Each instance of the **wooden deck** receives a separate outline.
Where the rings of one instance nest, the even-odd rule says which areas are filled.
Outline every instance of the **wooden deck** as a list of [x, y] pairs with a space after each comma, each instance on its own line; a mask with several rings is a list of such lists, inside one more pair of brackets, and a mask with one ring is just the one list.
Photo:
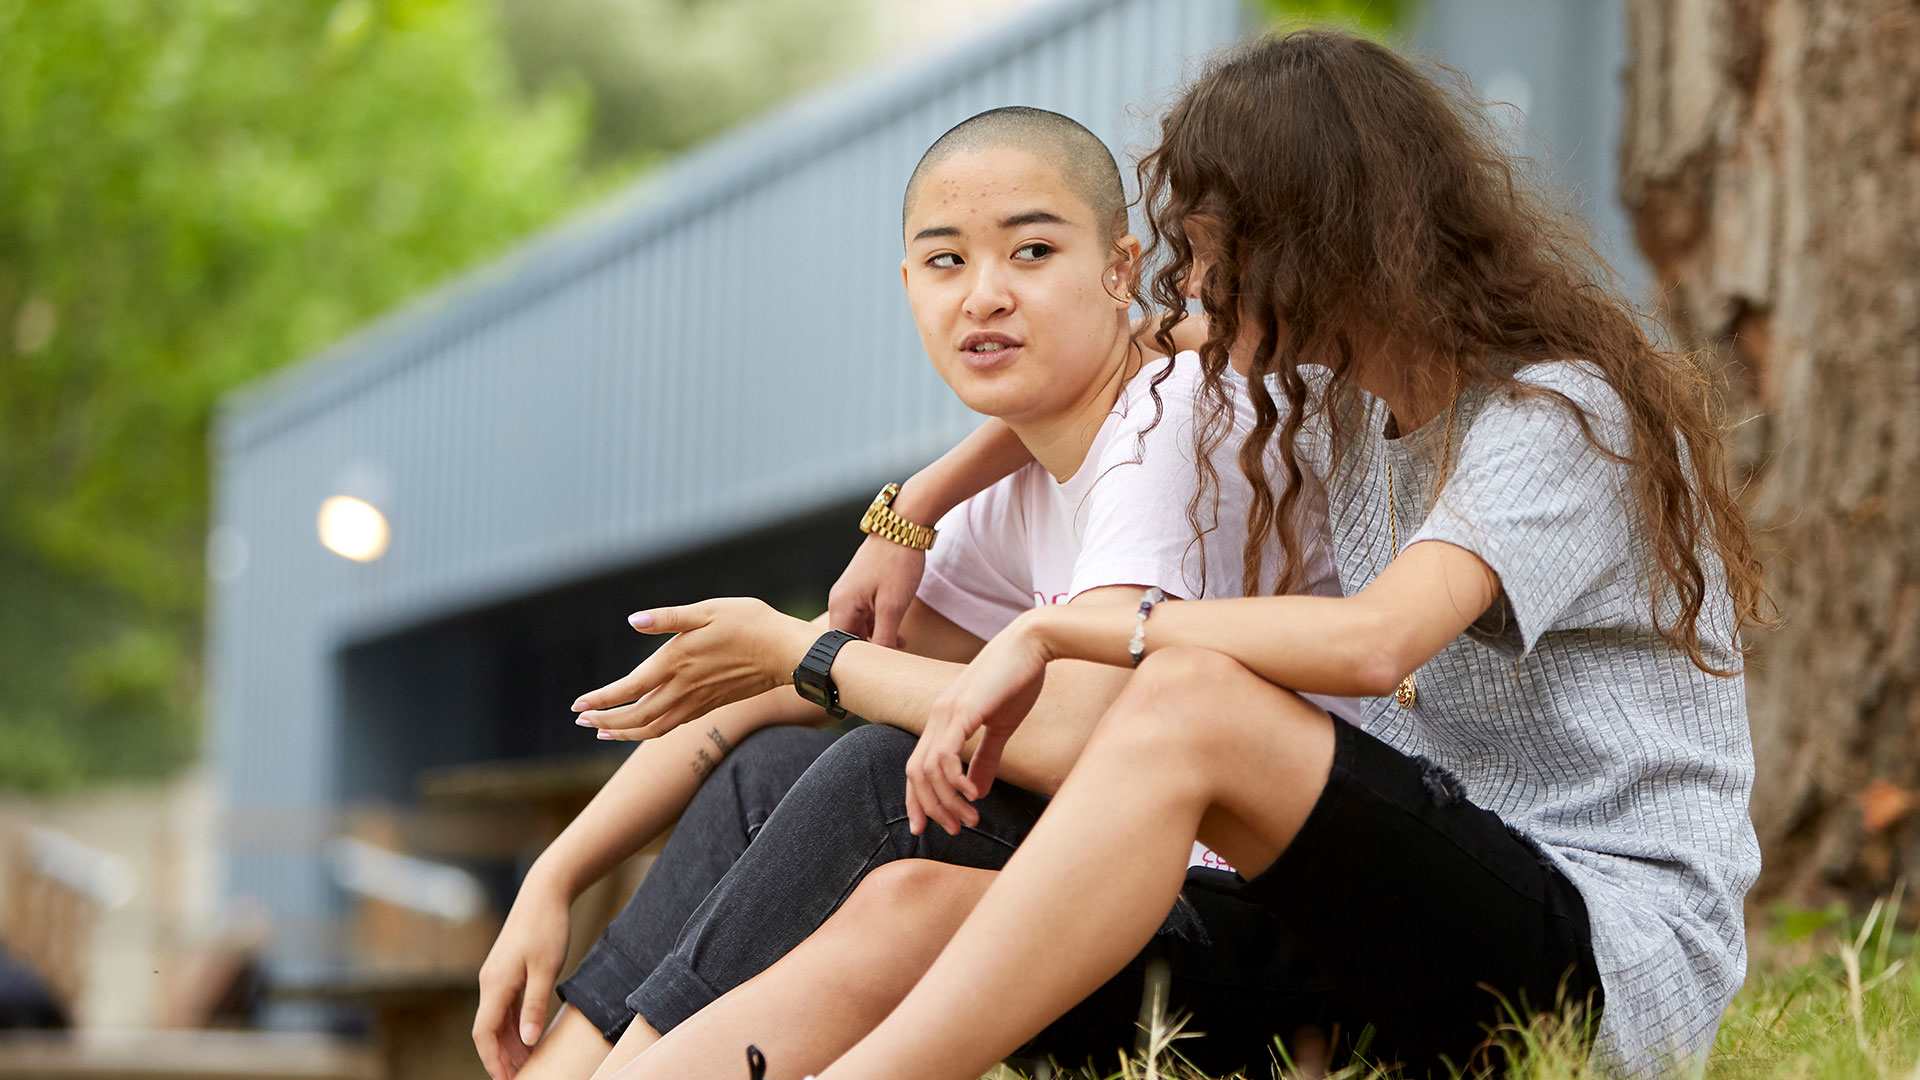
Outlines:
[[358, 1041], [318, 1035], [211, 1031], [100, 1032], [75, 1034], [19, 1033], [0, 1035], [0, 1078], [43, 1080], [329, 1080], [388, 1080], [374, 1049]]

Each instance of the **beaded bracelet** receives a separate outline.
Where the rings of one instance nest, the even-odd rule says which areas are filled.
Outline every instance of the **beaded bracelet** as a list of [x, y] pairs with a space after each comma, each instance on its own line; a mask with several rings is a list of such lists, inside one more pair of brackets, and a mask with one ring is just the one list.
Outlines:
[[1142, 596], [1137, 612], [1136, 625], [1129, 642], [1128, 650], [1133, 666], [1138, 667], [1144, 658], [1145, 650], [1145, 628], [1147, 620], [1154, 606], [1166, 599], [1163, 590], [1158, 587], [1150, 587]]

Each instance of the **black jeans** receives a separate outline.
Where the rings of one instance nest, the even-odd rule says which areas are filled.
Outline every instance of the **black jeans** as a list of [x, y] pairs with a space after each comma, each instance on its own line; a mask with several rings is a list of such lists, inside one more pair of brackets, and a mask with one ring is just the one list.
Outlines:
[[[663, 1033], [777, 961], [826, 921], [870, 871], [890, 861], [917, 857], [981, 869], [1000, 869], [1046, 807], [1045, 798], [1001, 782], [979, 803], [980, 823], [955, 837], [934, 826], [917, 838], [909, 833], [904, 800], [906, 762], [917, 741], [910, 733], [881, 725], [864, 725], [839, 738], [811, 729], [773, 728], [744, 740], [700, 789], [650, 873], [559, 993], [614, 1041], [638, 1014]], [[1056, 1043], [1064, 1054], [1091, 1038], [1108, 1058], [1104, 1007], [1124, 1016], [1121, 1033], [1129, 1044], [1140, 984], [1137, 964], [1130, 988], [1118, 984], [1062, 1023]], [[1167, 918], [1161, 937], [1200, 942], [1206, 934], [1193, 907], [1183, 900]]]
[[560, 997], [594, 1023], [610, 1043], [618, 1040], [635, 1016], [625, 999], [655, 969], [672, 948], [688, 918], [744, 852], [792, 785], [837, 738], [834, 732], [805, 727], [773, 727], [746, 737], [717, 767], [697, 791], [650, 872], [573, 973], [557, 987]]
[[[1466, 1062], [1488, 1026], [1505, 1019], [1501, 1004], [1552, 1005], [1558, 989], [1600, 1005], [1584, 904], [1569, 882], [1495, 815], [1472, 804], [1446, 774], [1336, 720], [1336, 755], [1326, 790], [1288, 851], [1251, 884], [1218, 870], [1192, 869], [1180, 901], [1140, 958], [1053, 1025], [1029, 1048], [1075, 1063], [1132, 1047], [1144, 963], [1160, 955], [1173, 967], [1173, 1011], [1191, 1013], [1206, 1039], [1179, 1044], [1196, 1065], [1215, 1073], [1265, 1063], [1273, 1039], [1300, 1024], [1337, 1025], [1346, 1036], [1377, 1027], [1368, 1057], [1426, 1067], [1443, 1058]], [[746, 741], [701, 792], [648, 880], [562, 993], [613, 1038], [637, 1012], [662, 1033], [772, 964], [822, 924], [868, 872], [894, 859], [921, 858], [999, 870], [1044, 810], [1045, 799], [1001, 783], [980, 804], [980, 825], [952, 838], [936, 827], [915, 838], [906, 829], [903, 768], [916, 740], [900, 730], [871, 724], [851, 732], [818, 756], [797, 782], [783, 780], [798, 758], [762, 734]], [[732, 848], [681, 854], [719, 821]], [[792, 785], [755, 833], [751, 823], [760, 807], [747, 802]], [[683, 907], [722, 859], [739, 856], [695, 906]], [[766, 781], [771, 756], [783, 775]]]
[[867, 724], [835, 740], [831, 733], [805, 728], [771, 728], [742, 741], [699, 790], [650, 873], [559, 993], [613, 1041], [638, 1013], [662, 1034], [778, 960], [820, 926], [871, 870], [894, 859], [926, 858], [963, 866], [998, 870], [1046, 805], [1043, 797], [1000, 783], [980, 805], [981, 823], [953, 838], [936, 827], [915, 838], [906, 827], [904, 768], [916, 738], [900, 729]]
[[823, 924], [870, 871], [895, 859], [921, 858], [982, 869], [1000, 869], [1045, 807], [1044, 798], [1008, 785], [997, 785], [980, 804], [980, 824], [954, 837], [935, 827], [916, 837], [909, 832], [904, 802], [906, 760], [915, 746], [915, 736], [883, 725], [864, 725], [843, 736], [818, 757], [766, 821], [732, 867], [685, 921], [675, 943], [626, 997], [626, 1006], [665, 1033], [718, 997], [775, 963]]

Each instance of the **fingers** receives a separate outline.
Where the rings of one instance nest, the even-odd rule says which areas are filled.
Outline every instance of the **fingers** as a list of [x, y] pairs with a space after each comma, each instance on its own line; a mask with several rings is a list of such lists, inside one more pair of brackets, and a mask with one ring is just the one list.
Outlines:
[[934, 766], [922, 763], [910, 777], [909, 786], [914, 791], [924, 816], [951, 836], [956, 836], [961, 832], [962, 826], [950, 807], [942, 801], [938, 793], [938, 786], [932, 778], [937, 770]]
[[919, 801], [912, 773], [909, 769], [905, 794], [906, 807], [911, 835], [918, 836], [924, 833], [928, 818]]
[[482, 975], [481, 984], [481, 998], [472, 1030], [472, 1038], [482, 1064], [491, 1080], [509, 1080], [511, 1073], [502, 1050], [513, 994], [500, 980]]
[[709, 605], [702, 603], [689, 605], [648, 609], [633, 613], [628, 618], [629, 625], [639, 632], [650, 634], [666, 634], [683, 632], [703, 626], [712, 619]]
[[575, 713], [608, 709], [636, 702], [664, 682], [671, 673], [673, 658], [666, 647], [662, 647], [621, 678], [579, 696], [570, 706]]
[[920, 814], [939, 824], [948, 834], [957, 836], [963, 828], [978, 823], [978, 812], [960, 791], [954, 780], [966, 781], [959, 771], [958, 755], [959, 745], [951, 736], [956, 726], [949, 721], [930, 720], [929, 725], [907, 766], [907, 776], [910, 828], [913, 823], [916, 804]]
[[512, 1080], [525, 1066], [532, 1055], [531, 1047], [522, 1042], [516, 1030], [515, 1013], [511, 1012], [503, 1020], [498, 1040], [502, 1048], [503, 1080]]
[[[623, 678], [581, 695], [571, 704], [574, 712], [608, 708], [635, 701], [663, 682], [671, 670], [675, 654], [669, 653], [670, 642], [655, 652]], [[633, 613], [627, 620], [635, 629], [647, 634], [675, 634], [705, 626], [712, 621], [715, 601], [698, 604], [650, 609]]]
[[872, 616], [872, 628], [871, 641], [889, 648], [900, 649], [899, 627], [913, 599], [913, 593], [893, 594], [883, 592], [877, 599]]
[[910, 833], [915, 836], [924, 834], [928, 818], [927, 807], [920, 797], [920, 770], [919, 765], [925, 754], [929, 733], [938, 721], [937, 713], [929, 715], [927, 729], [922, 732], [914, 750], [910, 755], [905, 768], [905, 791]]
[[960, 758], [960, 754], [957, 750], [953, 755], [942, 755], [939, 760], [942, 784], [966, 801], [970, 811], [972, 802], [976, 797], [973, 782], [969, 779]]
[[919, 782], [920, 796], [923, 807], [929, 817], [951, 836], [958, 836], [966, 826], [962, 810], [965, 805], [964, 800], [939, 779], [940, 767], [938, 763], [930, 762], [922, 766]]
[[472, 1040], [482, 1066], [490, 1080], [507, 1080], [502, 1074], [497, 1048], [496, 1029], [491, 1027], [483, 1028], [477, 1020], [472, 1032]]
[[943, 747], [924, 765], [929, 786], [942, 813], [939, 820], [950, 835], [958, 835], [963, 828], [977, 824], [978, 813], [959, 786], [965, 782], [960, 765], [957, 747], [951, 749]]
[[697, 699], [681, 694], [669, 694], [670, 688], [662, 688], [636, 704], [604, 712], [582, 714], [581, 718], [598, 729], [597, 738], [607, 741], [642, 742], [665, 735], [694, 717], [708, 711], [702, 703], [704, 698]]
[[547, 1018], [548, 1002], [552, 992], [553, 980], [552, 973], [530, 969], [521, 1007], [519, 1029], [520, 1041], [529, 1048], [537, 1043], [544, 1029]]
[[861, 593], [856, 589], [846, 584], [843, 576], [842, 582], [837, 584], [830, 590], [828, 611], [830, 627], [875, 640], [875, 626], [872, 612]]
[[670, 685], [653, 688], [637, 700], [604, 708], [584, 710], [576, 715], [575, 722], [580, 726], [630, 734], [659, 720], [669, 707], [685, 697], [684, 688]]
[[512, 1080], [525, 1066], [531, 1055], [531, 1049], [523, 1044], [514, 1030], [514, 1017], [510, 1014], [503, 1019], [497, 1041], [502, 1048], [501, 1055], [503, 1080]]
[[935, 796], [930, 782], [927, 765], [941, 723], [937, 717], [930, 717], [929, 723], [906, 766], [905, 775], [910, 831], [916, 836], [924, 834], [929, 821], [937, 823], [951, 835], [957, 835], [957, 829]]
[[967, 770], [967, 776], [972, 791], [971, 798], [977, 800], [984, 797], [990, 790], [996, 777], [1005, 745], [1010, 736], [1000, 734], [997, 730], [989, 729], [984, 733], [974, 752]]

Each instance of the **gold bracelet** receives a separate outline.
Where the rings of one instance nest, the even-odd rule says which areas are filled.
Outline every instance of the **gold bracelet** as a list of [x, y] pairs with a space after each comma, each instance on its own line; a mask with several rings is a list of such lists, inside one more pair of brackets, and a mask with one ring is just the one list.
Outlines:
[[937, 534], [934, 528], [907, 520], [892, 509], [891, 504], [900, 491], [899, 483], [890, 483], [881, 489], [860, 519], [859, 529], [863, 534], [873, 535], [914, 550], [925, 551], [932, 547]]

